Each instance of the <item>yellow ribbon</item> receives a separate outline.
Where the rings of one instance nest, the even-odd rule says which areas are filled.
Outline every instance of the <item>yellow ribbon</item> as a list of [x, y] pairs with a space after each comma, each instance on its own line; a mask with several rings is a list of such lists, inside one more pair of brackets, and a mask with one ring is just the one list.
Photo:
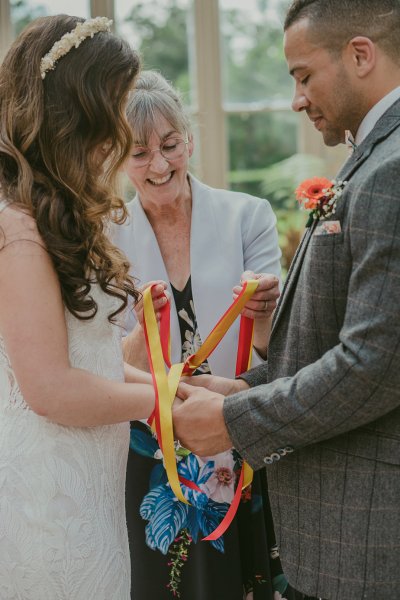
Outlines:
[[[174, 401], [182, 372], [185, 367], [193, 371], [201, 365], [218, 344], [258, 287], [258, 280], [248, 280], [246, 287], [226, 312], [206, 339], [199, 350], [184, 363], [173, 364], [167, 376], [162, 350], [159, 332], [151, 295], [151, 287], [144, 289], [143, 297], [144, 317], [155, 385], [158, 391], [159, 426], [161, 437], [159, 441], [163, 454], [165, 467], [169, 483], [176, 497], [181, 501], [188, 504], [181, 490], [176, 462], [172, 416], [172, 405]], [[247, 463], [243, 462], [244, 476], [243, 489], [251, 483], [253, 470]]]

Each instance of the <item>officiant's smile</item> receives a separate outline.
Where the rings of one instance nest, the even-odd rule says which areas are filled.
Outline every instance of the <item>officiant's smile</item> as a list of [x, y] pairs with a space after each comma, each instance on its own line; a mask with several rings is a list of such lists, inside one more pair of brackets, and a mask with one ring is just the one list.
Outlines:
[[146, 210], [154, 210], [158, 212], [166, 208], [170, 210], [183, 204], [187, 204], [190, 211], [191, 203], [191, 193], [187, 173], [189, 159], [193, 151], [193, 140], [191, 136], [174, 128], [163, 115], [158, 114], [153, 125], [153, 130], [149, 133], [142, 131], [140, 137], [146, 136], [143, 143], [134, 143], [128, 160], [125, 169], [141, 198], [142, 204]]

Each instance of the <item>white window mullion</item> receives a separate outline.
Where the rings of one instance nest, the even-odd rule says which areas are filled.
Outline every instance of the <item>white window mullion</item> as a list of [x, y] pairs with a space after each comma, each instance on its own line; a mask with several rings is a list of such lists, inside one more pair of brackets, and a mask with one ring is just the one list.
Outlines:
[[11, 17], [10, 5], [9, 0], [0, 0], [0, 62], [2, 61], [14, 37], [13, 32]]
[[194, 28], [194, 70], [197, 105], [198, 132], [200, 145], [200, 176], [204, 182], [214, 187], [225, 188], [227, 180], [227, 144], [225, 126], [225, 117], [222, 98], [219, 16], [219, 9], [218, 0], [193, 0]]
[[90, 11], [91, 17], [103, 16], [108, 18], [114, 20], [114, 0], [90, 0]]

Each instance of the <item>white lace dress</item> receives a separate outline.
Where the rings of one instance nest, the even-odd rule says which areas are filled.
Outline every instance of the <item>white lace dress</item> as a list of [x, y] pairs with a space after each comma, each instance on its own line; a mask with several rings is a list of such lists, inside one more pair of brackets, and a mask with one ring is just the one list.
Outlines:
[[[86, 428], [60, 426], [37, 415], [27, 406], [18, 387], [3, 341], [0, 336], [0, 600], [128, 600], [130, 596], [130, 565], [124, 506], [125, 473], [129, 443], [129, 423]], [[93, 285], [92, 292], [100, 308], [92, 321], [80, 321], [66, 311], [70, 360], [72, 365], [114, 380], [123, 380], [123, 367], [119, 327], [109, 323], [107, 317], [116, 301]]]

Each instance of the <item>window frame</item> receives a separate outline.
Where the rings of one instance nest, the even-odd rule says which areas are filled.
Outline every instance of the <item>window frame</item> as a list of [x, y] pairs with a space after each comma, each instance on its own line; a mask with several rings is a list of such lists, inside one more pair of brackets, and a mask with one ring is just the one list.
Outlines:
[[[193, 46], [189, 50], [191, 77], [196, 99], [195, 105], [191, 109], [197, 123], [198, 139], [198, 175], [206, 184], [219, 188], [227, 188], [229, 166], [227, 125], [226, 121], [229, 115], [242, 113], [251, 114], [286, 110], [291, 111], [290, 100], [279, 103], [264, 102], [244, 103], [238, 104], [223, 102], [220, 25], [220, 9], [218, 0], [192, 0], [191, 16], [194, 37]], [[297, 151], [324, 157], [330, 172], [334, 173], [346, 157], [345, 147], [328, 148], [324, 145], [322, 136], [314, 129], [304, 112], [300, 118], [297, 145]], [[0, 61], [5, 54], [9, 45], [14, 37], [11, 19], [10, 0], [0, 0]], [[90, 12], [92, 17], [105, 16], [115, 21], [115, 11], [114, 0], [90, 0]]]

